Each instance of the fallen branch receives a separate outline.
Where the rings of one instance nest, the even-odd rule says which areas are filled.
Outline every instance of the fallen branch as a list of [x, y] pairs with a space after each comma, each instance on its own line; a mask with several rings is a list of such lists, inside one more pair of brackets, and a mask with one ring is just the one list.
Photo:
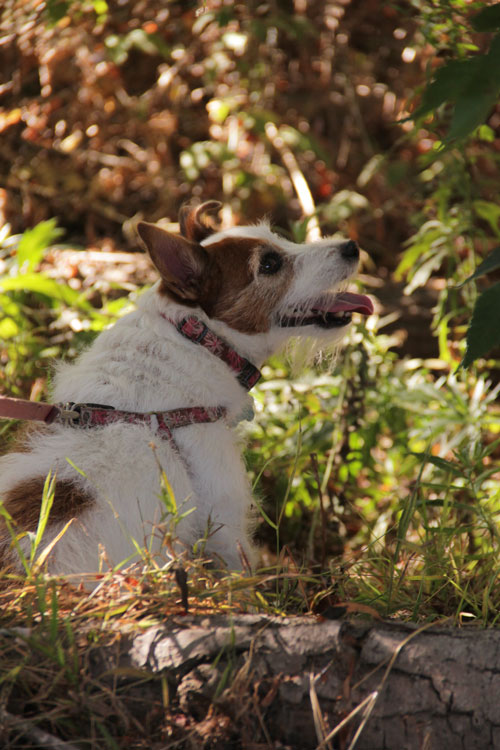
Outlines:
[[14, 715], [0, 707], [0, 723], [3, 737], [7, 733], [15, 733], [33, 742], [34, 746], [38, 748], [45, 748], [48, 750], [79, 750], [76, 746], [71, 743], [61, 740], [36, 726], [29, 720]]
[[[345, 747], [358, 750], [419, 750], [423, 747], [442, 750], [466, 750], [471, 747], [500, 747], [500, 630], [463, 630], [427, 625], [423, 628], [403, 624], [329, 621], [319, 622], [311, 618], [280, 619], [246, 615], [233, 617], [230, 622], [221, 616], [185, 621], [171, 626], [153, 628], [122, 643], [115, 659], [150, 673], [166, 674], [176, 682], [175, 699], [188, 714], [200, 715], [200, 706], [211, 704], [224, 713], [244, 739], [247, 731], [255, 743], [259, 735], [269, 745], [269, 738], [297, 750], [325, 750], [340, 730], [350, 731], [350, 737], [344, 737]], [[259, 711], [241, 713], [241, 705], [252, 695]], [[213, 691], [225, 679], [223, 694]], [[239, 675], [236, 690], [235, 675]]]

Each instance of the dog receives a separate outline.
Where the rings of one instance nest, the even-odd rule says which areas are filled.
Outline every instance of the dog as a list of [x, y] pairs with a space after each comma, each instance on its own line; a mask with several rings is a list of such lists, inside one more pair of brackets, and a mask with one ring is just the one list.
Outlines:
[[[162, 484], [166, 476], [181, 517], [176, 529], [177, 544], [190, 551], [202, 539], [206, 555], [234, 570], [256, 563], [256, 552], [252, 539], [252, 496], [234, 426], [251, 408], [250, 387], [257, 381], [261, 364], [292, 337], [311, 337], [328, 346], [343, 337], [354, 311], [367, 315], [374, 311], [369, 297], [341, 291], [357, 270], [360, 252], [355, 241], [330, 238], [298, 245], [272, 232], [267, 223], [220, 230], [210, 217], [221, 205], [214, 202], [182, 207], [179, 218], [180, 234], [173, 234], [155, 224], [140, 222], [136, 228], [159, 274], [159, 280], [140, 296], [136, 308], [105, 331], [74, 362], [57, 365], [52, 394], [60, 412], [57, 420], [32, 432], [22, 449], [0, 458], [0, 497], [16, 533], [37, 530], [44, 483], [49, 472], [56, 476], [55, 494], [41, 547], [50, 549], [46, 562], [48, 574], [78, 576], [99, 570], [104, 549], [106, 562], [119, 568], [140, 558], [136, 545], [146, 546], [154, 557], [164, 551]], [[1, 531], [0, 545], [2, 565], [20, 569], [18, 550], [4, 521]], [[29, 535], [20, 534], [18, 544], [26, 555], [29, 551]]]

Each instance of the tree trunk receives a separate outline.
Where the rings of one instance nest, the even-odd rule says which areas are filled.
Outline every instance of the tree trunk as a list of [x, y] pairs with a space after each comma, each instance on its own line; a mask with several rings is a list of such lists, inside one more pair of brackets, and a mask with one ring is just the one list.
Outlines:
[[255, 750], [267, 748], [290, 748], [297, 750], [317, 748], [328, 734], [357, 707], [362, 706], [323, 747], [348, 748], [361, 727], [355, 746], [359, 750], [466, 750], [500, 748], [500, 630], [435, 628], [420, 631], [410, 625], [269, 618], [248, 615], [228, 617], [184, 617], [126, 638], [98, 658], [99, 672], [115, 663], [166, 677], [169, 688], [168, 710], [185, 717], [189, 731], [177, 747]]

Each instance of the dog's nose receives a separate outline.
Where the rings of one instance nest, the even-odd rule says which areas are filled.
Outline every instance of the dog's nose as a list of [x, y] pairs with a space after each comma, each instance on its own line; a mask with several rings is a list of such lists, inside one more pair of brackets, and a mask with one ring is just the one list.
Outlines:
[[356, 242], [352, 240], [348, 240], [340, 245], [340, 250], [341, 256], [347, 260], [353, 260], [359, 258], [359, 248]]

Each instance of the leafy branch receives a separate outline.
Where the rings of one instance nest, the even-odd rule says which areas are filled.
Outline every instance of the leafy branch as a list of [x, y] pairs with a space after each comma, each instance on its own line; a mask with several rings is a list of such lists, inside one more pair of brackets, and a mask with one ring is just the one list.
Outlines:
[[495, 32], [488, 51], [484, 54], [473, 55], [465, 59], [452, 60], [438, 69], [423, 93], [420, 105], [413, 114], [412, 119], [417, 120], [437, 111], [444, 103], [452, 104], [453, 111], [448, 132], [444, 139], [445, 144], [464, 139], [485, 121], [500, 95], [500, 77], [498, 73], [500, 66], [500, 3], [485, 8], [472, 19], [472, 28], [478, 32]]

